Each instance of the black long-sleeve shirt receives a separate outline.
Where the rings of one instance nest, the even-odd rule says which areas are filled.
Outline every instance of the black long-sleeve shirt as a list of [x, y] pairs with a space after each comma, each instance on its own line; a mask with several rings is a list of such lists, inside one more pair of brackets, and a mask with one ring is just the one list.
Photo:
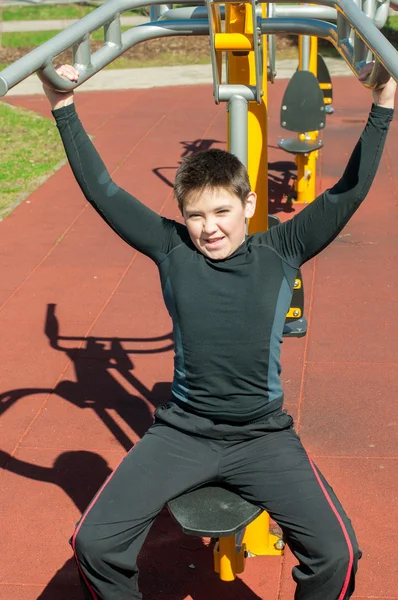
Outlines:
[[109, 225], [129, 244], [152, 259], [158, 265], [164, 300], [173, 322], [175, 353], [172, 393], [177, 402], [187, 410], [219, 422], [249, 422], [259, 419], [280, 408], [283, 402], [283, 393], [281, 384], [280, 347], [286, 314], [289, 308], [297, 269], [329, 244], [340, 232], [368, 193], [380, 161], [393, 110], [373, 105], [368, 121], [340, 181], [290, 220], [267, 231], [247, 236], [245, 241], [232, 255], [222, 260], [214, 260], [201, 254], [192, 243], [185, 226], [155, 213], [114, 183], [79, 120], [73, 104], [54, 112], [70, 165], [83, 194]]

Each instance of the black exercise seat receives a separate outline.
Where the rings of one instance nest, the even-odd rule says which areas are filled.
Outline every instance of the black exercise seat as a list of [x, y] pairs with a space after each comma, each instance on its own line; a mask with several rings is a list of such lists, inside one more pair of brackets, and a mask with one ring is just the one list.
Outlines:
[[301, 140], [298, 138], [293, 139], [282, 139], [278, 140], [278, 146], [282, 149], [289, 153], [295, 154], [307, 154], [319, 149], [323, 147], [323, 140], [315, 140], [309, 139]]
[[244, 500], [237, 494], [226, 488], [212, 484], [207, 485], [186, 493], [168, 502], [168, 508], [170, 512], [186, 534], [190, 535], [214, 538], [232, 536], [245, 527], [263, 512], [262, 509]]
[[306, 317], [303, 317], [285, 322], [283, 332], [283, 337], [304, 337], [306, 334], [308, 325]]

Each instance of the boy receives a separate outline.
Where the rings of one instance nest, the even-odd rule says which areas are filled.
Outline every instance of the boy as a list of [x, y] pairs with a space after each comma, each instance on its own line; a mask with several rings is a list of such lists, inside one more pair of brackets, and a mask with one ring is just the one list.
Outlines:
[[[375, 176], [392, 116], [396, 84], [391, 79], [384, 88], [374, 91], [374, 102], [366, 127], [339, 182], [291, 220], [268, 231], [245, 236], [245, 220], [255, 213], [256, 196], [250, 189], [246, 168], [231, 154], [215, 149], [189, 157], [179, 168], [173, 188], [186, 225], [158, 216], [113, 182], [76, 115], [72, 93], [59, 93], [46, 89], [72, 170], [85, 196], [119, 236], [154, 260], [159, 269], [164, 300], [174, 324], [175, 366], [171, 400], [156, 410], [154, 424], [101, 488], [79, 522], [72, 543], [86, 598], [109, 600], [140, 599], [136, 558], [154, 519], [169, 499], [214, 480], [233, 488], [244, 498], [268, 511], [283, 530], [284, 537], [300, 564], [293, 569], [297, 600], [345, 600], [352, 595], [360, 551], [351, 524], [334, 493], [307, 454], [293, 428], [292, 418], [284, 411], [279, 358], [283, 326], [297, 269], [320, 251], [335, 238], [364, 199]], [[71, 66], [59, 66], [58, 73], [76, 82], [79, 73]]]

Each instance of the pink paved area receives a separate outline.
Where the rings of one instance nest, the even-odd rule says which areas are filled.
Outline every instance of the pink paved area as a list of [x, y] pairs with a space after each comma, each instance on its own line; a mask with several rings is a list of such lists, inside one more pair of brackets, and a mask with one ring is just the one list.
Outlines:
[[[1, 477], [0, 600], [82, 600], [68, 540], [80, 515], [103, 480], [150, 425], [154, 407], [167, 396], [172, 374], [171, 323], [162, 302], [156, 267], [117, 238], [83, 199], [67, 165], [62, 168], [0, 224], [1, 430]], [[283, 349], [286, 406], [294, 416], [305, 446], [335, 489], [353, 522], [363, 551], [355, 599], [398, 600], [396, 546], [398, 515], [398, 452], [396, 402], [398, 394], [397, 319], [396, 308], [398, 284], [397, 123], [395, 119], [376, 181], [365, 203], [335, 242], [304, 269], [309, 334], [303, 339], [286, 340]], [[170, 183], [183, 153], [198, 147], [225, 147], [225, 106], [215, 107], [210, 86], [78, 94], [77, 104], [83, 121], [116, 181], [166, 217], [179, 218]], [[292, 600], [294, 587], [290, 575], [294, 560], [288, 551], [283, 558], [259, 557], [247, 560], [245, 573], [232, 584], [221, 583], [212, 570], [212, 553], [205, 540], [184, 536], [165, 511], [158, 517], [141, 555], [141, 586], [145, 600], [238, 600]], [[319, 166], [319, 190], [328, 187], [339, 177], [365, 121], [370, 104], [369, 95], [352, 77], [335, 79], [335, 114], [328, 119]], [[269, 149], [271, 210], [288, 219], [297, 208], [290, 209], [284, 200], [293, 166], [289, 156], [278, 149], [280, 103], [286, 81], [270, 87]], [[43, 97], [12, 97], [9, 102], [49, 116], [48, 104]]]

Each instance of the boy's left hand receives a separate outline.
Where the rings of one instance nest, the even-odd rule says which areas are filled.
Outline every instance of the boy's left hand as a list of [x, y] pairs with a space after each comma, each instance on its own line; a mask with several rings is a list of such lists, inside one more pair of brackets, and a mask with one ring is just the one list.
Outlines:
[[[384, 76], [385, 81], [377, 88], [372, 90], [373, 100], [376, 105], [388, 108], [394, 108], [394, 102], [397, 84], [394, 80], [381, 65], [379, 65], [382, 72], [384, 72], [385, 78]], [[365, 65], [360, 72], [359, 77], [359, 81], [365, 81], [372, 71], [374, 63], [372, 62]]]
[[396, 81], [391, 77], [385, 85], [373, 91], [373, 95], [374, 103], [381, 106], [388, 108], [394, 108], [394, 102], [397, 85]]

